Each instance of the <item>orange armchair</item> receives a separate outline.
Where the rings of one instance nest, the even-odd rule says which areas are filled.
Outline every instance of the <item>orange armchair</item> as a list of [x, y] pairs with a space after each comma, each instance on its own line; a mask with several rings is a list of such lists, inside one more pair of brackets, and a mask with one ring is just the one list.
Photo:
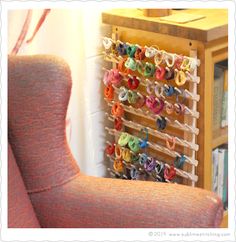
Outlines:
[[8, 219], [8, 227], [73, 228], [201, 228], [218, 227], [222, 221], [223, 209], [221, 200], [213, 193], [199, 188], [194, 188], [184, 185], [138, 181], [132, 181], [92, 177], [81, 174], [78, 166], [71, 153], [66, 141], [65, 126], [66, 112], [71, 90], [71, 74], [68, 65], [60, 58], [53, 56], [39, 55], [35, 56], [10, 56], [8, 66], [8, 90], [9, 94], [8, 107], [9, 158]]

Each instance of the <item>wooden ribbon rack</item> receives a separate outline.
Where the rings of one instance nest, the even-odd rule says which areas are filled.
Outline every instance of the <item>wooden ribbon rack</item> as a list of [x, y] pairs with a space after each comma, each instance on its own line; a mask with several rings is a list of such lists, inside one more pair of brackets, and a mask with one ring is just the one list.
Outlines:
[[103, 37], [104, 59], [112, 64], [110, 69], [103, 68], [104, 75], [103, 77], [104, 99], [107, 104], [109, 112], [105, 113], [111, 125], [105, 128], [110, 141], [106, 141], [105, 157], [108, 159], [108, 170], [111, 176], [123, 179], [132, 179], [151, 180], [161, 182], [168, 182], [185, 184], [194, 186], [199, 177], [195, 174], [195, 169], [198, 164], [196, 156], [199, 146], [196, 142], [196, 137], [199, 133], [197, 126], [197, 120], [200, 115], [197, 109], [197, 102], [201, 99], [196, 90], [201, 78], [197, 77], [197, 68], [200, 64], [196, 50], [191, 50], [189, 56], [184, 56], [180, 54], [170, 53], [155, 46], [140, 46], [139, 44], [123, 42], [114, 38]]

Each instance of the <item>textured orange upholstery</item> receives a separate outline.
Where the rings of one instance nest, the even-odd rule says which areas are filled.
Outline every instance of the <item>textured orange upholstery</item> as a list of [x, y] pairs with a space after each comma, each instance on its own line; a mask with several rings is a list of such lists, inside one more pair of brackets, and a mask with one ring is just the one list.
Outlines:
[[71, 154], [66, 142], [65, 129], [65, 117], [71, 89], [71, 78], [69, 66], [62, 60], [54, 56], [18, 56], [20, 57], [9, 57], [9, 140], [12, 147], [26, 187], [40, 223], [41, 227], [100, 228], [142, 228], [151, 227], [155, 228], [192, 227], [218, 227], [222, 219], [223, 209], [221, 200], [214, 194], [205, 190], [181, 185], [140, 181], [130, 181], [91, 177], [80, 174], [79, 169]]
[[222, 215], [222, 206], [220, 201], [214, 194], [202, 189], [192, 188], [188, 186], [160, 183], [137, 181], [132, 181], [104, 178], [98, 178], [81, 175], [67, 183], [59, 187], [44, 192], [29, 194], [42, 227], [61, 227], [98, 228], [186, 228], [193, 227], [197, 228], [204, 227], [215, 227], [219, 225]]
[[27, 56], [23, 57], [15, 57], [9, 58], [8, 87], [9, 100], [8, 101], [8, 114], [9, 140], [26, 186], [28, 191], [39, 191], [62, 184], [79, 173], [79, 168], [72, 156], [66, 141], [65, 130], [65, 118], [71, 90], [71, 80], [70, 71], [68, 65], [60, 59], [50, 56]]
[[8, 228], [39, 228], [40, 226], [34, 211], [30, 200], [25, 188], [24, 183], [18, 168], [13, 154], [10, 145], [8, 145]]

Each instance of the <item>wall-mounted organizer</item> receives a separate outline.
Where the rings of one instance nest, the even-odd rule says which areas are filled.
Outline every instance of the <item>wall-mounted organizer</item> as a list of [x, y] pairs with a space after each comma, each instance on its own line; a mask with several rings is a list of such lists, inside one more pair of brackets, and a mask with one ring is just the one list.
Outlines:
[[[214, 64], [219, 62], [228, 58], [228, 13], [226, 9], [194, 9], [172, 10], [172, 14], [195, 14], [200, 15], [204, 18], [183, 23], [177, 22], [167, 21], [158, 17], [148, 17], [144, 15], [141, 9], [133, 8], [134, 9], [114, 9], [103, 12], [102, 17], [103, 23], [112, 26], [112, 33], [106, 37], [111, 37], [116, 41], [120, 40], [124, 43], [138, 44], [141, 46], [158, 46], [160, 50], [164, 50], [169, 53], [174, 53], [181, 54], [185, 56], [194, 57], [195, 53], [191, 50], [197, 50], [197, 57], [200, 61], [200, 66], [198, 66], [196, 76], [199, 76], [201, 81], [197, 84], [194, 82], [186, 82], [184, 86], [180, 87], [176, 85], [174, 81], [170, 81], [171, 85], [179, 88], [183, 88], [188, 91], [197, 88], [196, 95], [192, 99], [187, 97], [187, 102], [188, 108], [199, 113], [199, 118], [192, 119], [192, 115], [176, 116], [177, 121], [173, 123], [173, 127], [169, 125], [160, 133], [166, 133], [172, 136], [175, 136], [194, 144], [198, 145], [198, 150], [193, 151], [185, 146], [178, 145], [176, 141], [176, 148], [179, 152], [183, 151], [188, 157], [194, 156], [198, 162], [198, 166], [193, 166], [186, 162], [182, 169], [187, 173], [196, 175], [197, 179], [195, 186], [209, 190], [212, 190], [213, 169], [212, 168], [212, 149], [228, 141], [228, 128], [226, 127], [216, 130], [213, 129], [213, 108], [214, 104], [213, 100], [214, 92]], [[146, 111], [141, 113], [142, 110], [132, 110], [127, 104], [124, 109], [126, 109], [124, 119], [153, 129], [155, 133], [159, 132], [156, 127], [152, 111], [149, 116]], [[160, 159], [165, 161], [170, 165], [175, 158], [150, 148], [149, 154]], [[164, 135], [162, 139], [152, 135], [150, 130], [149, 140], [166, 148]], [[191, 179], [186, 179], [180, 176], [176, 176], [178, 182], [190, 185], [194, 183]], [[169, 85], [169, 81], [158, 81], [154, 79], [141, 76], [141, 83], [146, 84], [146, 79], [150, 79], [156, 81], [160, 84], [165, 84]], [[227, 227], [228, 216], [228, 212], [225, 210], [222, 227]], [[119, 59], [116, 58], [107, 59], [113, 63], [113, 68], [115, 68]], [[139, 135], [138, 131], [125, 126], [126, 131]], [[145, 86], [139, 84], [138, 91], [145, 95]], [[167, 115], [165, 111], [162, 115], [169, 118], [171, 121], [175, 118]], [[115, 138], [107, 132], [106, 138]], [[191, 127], [194, 131], [196, 137], [192, 136]], [[109, 128], [113, 128], [113, 124], [111, 120]], [[171, 98], [167, 97], [166, 101], [171, 102]], [[188, 123], [193, 126], [188, 127]], [[112, 162], [110, 162], [111, 168], [112, 170]], [[186, 125], [180, 126], [179, 123]], [[141, 126], [136, 128], [140, 130]]]
[[196, 121], [199, 117], [199, 113], [197, 110], [197, 102], [201, 99], [196, 90], [201, 78], [197, 77], [197, 68], [200, 64], [196, 51], [192, 50], [187, 57], [179, 53], [171, 53], [161, 49], [157, 46], [149, 46], [138, 43], [134, 43], [124, 42], [117, 38], [103, 37], [104, 55], [104, 59], [112, 63], [112, 69], [103, 69], [104, 98], [110, 109], [109, 113], [106, 113], [108, 119], [111, 123], [111, 127], [106, 127], [107, 135], [113, 136], [113, 142], [107, 142], [105, 150], [106, 156], [110, 163], [108, 169], [111, 175], [118, 178], [127, 179], [134, 179], [151, 180], [161, 182], [172, 182], [188, 184], [194, 186], [199, 177], [195, 174], [195, 168], [198, 164], [198, 160], [196, 160], [196, 153], [199, 148], [195, 138], [199, 134], [199, 130], [196, 126]]

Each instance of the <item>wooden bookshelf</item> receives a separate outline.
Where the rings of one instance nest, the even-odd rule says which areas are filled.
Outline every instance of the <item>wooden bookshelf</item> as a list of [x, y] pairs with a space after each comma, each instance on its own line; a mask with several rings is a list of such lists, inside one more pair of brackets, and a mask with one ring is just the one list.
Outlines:
[[224, 127], [226, 128], [221, 128], [217, 130], [215, 130], [213, 131], [212, 144], [212, 149], [213, 149], [223, 144], [228, 143], [228, 127]]
[[[224, 144], [228, 143], [228, 126], [224, 128], [220, 128], [215, 130], [213, 129], [211, 133], [212, 137], [212, 150]], [[215, 65], [215, 64], [228, 58], [228, 50], [223, 48], [220, 49], [222, 50], [219, 50], [212, 55], [212, 60], [214, 67]], [[223, 220], [220, 227], [223, 228], [228, 228], [228, 211], [225, 211], [224, 213]], [[212, 109], [210, 114], [212, 119], [213, 113], [213, 109], [214, 105], [213, 98], [211, 99], [212, 103]], [[212, 87], [212, 98], [214, 94], [214, 86], [213, 86]], [[210, 178], [211, 180], [208, 180], [208, 182], [212, 182], [212, 177], [212, 176]], [[212, 77], [213, 78], [212, 81], [213, 85], [214, 85], [214, 78]], [[210, 168], [210, 173], [212, 174], [212, 168]], [[212, 162], [212, 157], [211, 160]]]

